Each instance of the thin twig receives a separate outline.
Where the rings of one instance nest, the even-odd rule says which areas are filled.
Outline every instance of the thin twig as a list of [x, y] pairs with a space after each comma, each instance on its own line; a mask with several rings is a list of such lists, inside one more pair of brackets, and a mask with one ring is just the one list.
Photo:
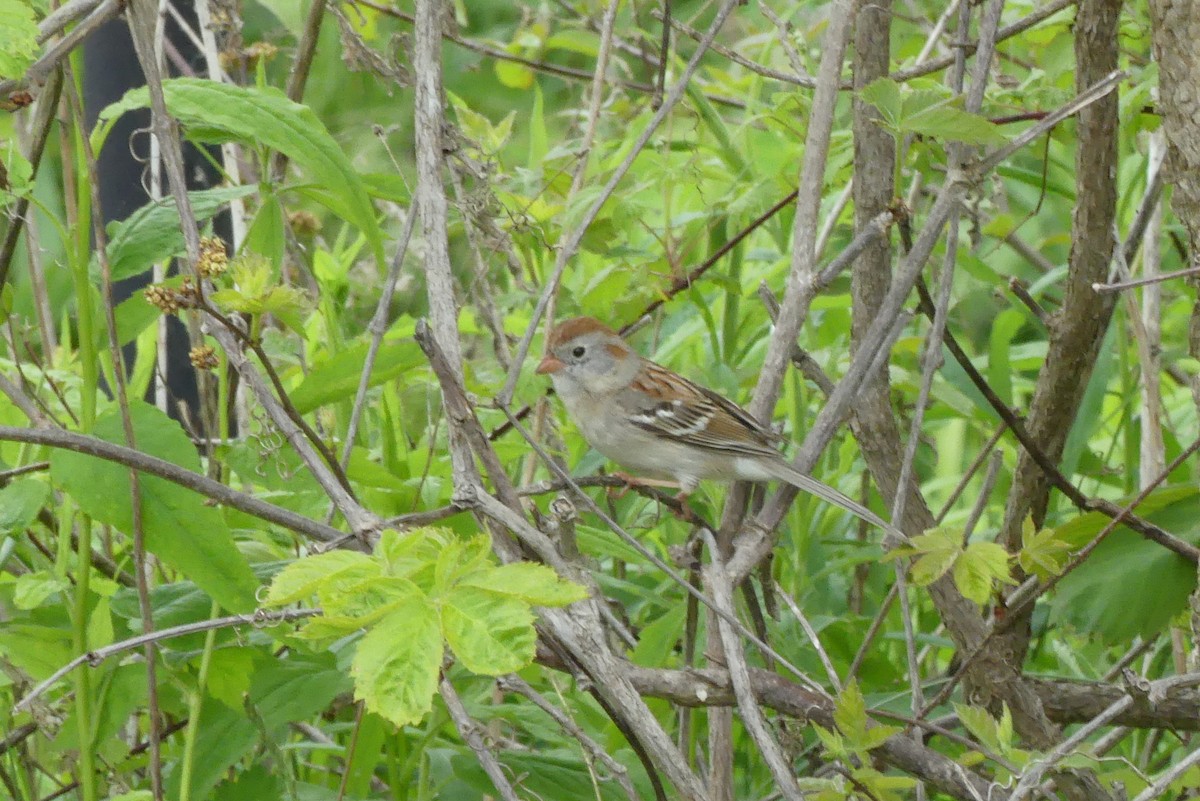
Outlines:
[[593, 760], [601, 762], [611, 773], [631, 801], [636, 801], [639, 797], [630, 777], [628, 769], [614, 758], [562, 710], [556, 706], [515, 673], [497, 678], [497, 686], [501, 691], [518, 693], [527, 699], [544, 712], [570, 736], [577, 740], [585, 752]]
[[38, 698], [74, 669], [85, 664], [91, 667], [97, 667], [109, 658], [141, 647], [147, 644], [156, 644], [177, 637], [241, 625], [260, 626], [297, 620], [321, 615], [323, 610], [317, 608], [283, 610], [276, 612], [257, 611], [251, 614], [234, 615], [194, 622], [156, 630], [97, 648], [76, 657], [28, 692], [13, 708], [14, 714], [24, 711]]
[[443, 677], [439, 683], [441, 697], [461, 737], [474, 753], [479, 763], [504, 801], [520, 801], [503, 768], [480, 734], [482, 727], [470, 717], [461, 699], [448, 679]]
[[57, 429], [0, 426], [0, 441], [24, 442], [68, 450], [93, 456], [124, 465], [167, 480], [252, 516], [264, 520], [324, 542], [338, 541], [344, 536], [344, 532], [233, 489], [226, 485], [157, 457], [90, 436]]
[[708, 546], [711, 561], [705, 570], [708, 586], [717, 605], [727, 613], [718, 617], [717, 625], [724, 648], [724, 658], [743, 723], [758, 748], [774, 779], [776, 787], [787, 801], [803, 801], [805, 796], [797, 785], [795, 775], [779, 744], [769, 730], [761, 708], [755, 698], [742, 647], [734, 627], [729, 625], [728, 620], [732, 615], [732, 582], [725, 571], [717, 543], [711, 531], [706, 529], [701, 532]]

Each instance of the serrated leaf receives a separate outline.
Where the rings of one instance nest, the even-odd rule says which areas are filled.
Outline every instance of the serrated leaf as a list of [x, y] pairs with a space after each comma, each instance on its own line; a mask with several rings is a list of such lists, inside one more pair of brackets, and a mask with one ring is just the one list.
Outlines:
[[443, 638], [437, 610], [423, 595], [416, 595], [379, 622], [359, 641], [351, 669], [355, 682], [355, 698], [364, 701], [366, 708], [398, 726], [416, 724], [430, 711], [443, 653]]
[[845, 745], [844, 740], [840, 734], [828, 730], [818, 724], [813, 723], [813, 727], [822, 743], [829, 758], [834, 759], [844, 759], [851, 755]]
[[403, 532], [388, 530], [383, 532], [375, 549], [375, 557], [387, 575], [406, 578], [412, 581], [425, 592], [432, 593], [434, 585], [434, 569], [439, 552], [456, 536], [446, 530], [433, 527], [429, 527]]
[[926, 586], [941, 577], [951, 568], [962, 551], [961, 533], [952, 527], [942, 527], [913, 538], [906, 552], [920, 554], [911, 568], [912, 580], [919, 586]]
[[[238, 549], [220, 511], [195, 492], [163, 479], [139, 472], [139, 484], [146, 549], [191, 580], [225, 608], [236, 613], [247, 613], [257, 606], [255, 595], [259, 584], [244, 556]], [[51, 453], [51, 477], [92, 517], [125, 533], [133, 530], [129, 468], [96, 457], [65, 451]], [[197, 473], [202, 472], [195, 447], [178, 423], [156, 408], [141, 402], [131, 402], [129, 408], [138, 449]], [[114, 409], [97, 420], [92, 434], [110, 443], [126, 444], [120, 413]]]
[[876, 725], [867, 729], [863, 737], [860, 741], [855, 743], [856, 748], [869, 751], [878, 747], [883, 744], [886, 740], [902, 731], [900, 727], [881, 725]]
[[331, 616], [342, 616], [359, 621], [359, 626], [368, 626], [405, 602], [413, 595], [425, 595], [416, 585], [406, 579], [389, 576], [376, 575], [359, 581], [337, 582], [319, 587], [318, 595], [322, 610]]
[[1043, 580], [1059, 575], [1069, 560], [1072, 549], [1072, 543], [1061, 537], [1056, 529], [1034, 530], [1032, 522], [1027, 520], [1028, 525], [1022, 528], [1022, 548], [1018, 555], [1019, 564], [1026, 573], [1032, 574]]
[[536, 638], [532, 613], [528, 605], [520, 600], [475, 588], [459, 586], [453, 589], [443, 600], [441, 606], [441, 619], [447, 642], [457, 658], [472, 672], [488, 675], [498, 675], [517, 671], [529, 665], [534, 657]]
[[561, 579], [550, 567], [524, 562], [503, 565], [474, 573], [461, 580], [460, 585], [474, 587], [498, 594], [515, 597], [531, 605], [544, 606], [563, 606], [587, 598], [587, 590], [579, 584]]
[[981, 605], [985, 604], [993, 593], [995, 582], [1013, 584], [1010, 573], [1007, 551], [997, 543], [987, 542], [978, 542], [969, 544], [954, 564], [954, 581], [960, 592], [966, 597]]
[[851, 681], [838, 696], [834, 714], [834, 721], [839, 731], [852, 743], [862, 739], [867, 727], [867, 719], [865, 700], [856, 681]]
[[379, 574], [380, 566], [368, 555], [348, 550], [335, 550], [324, 553], [308, 556], [291, 563], [275, 576], [268, 590], [265, 606], [281, 606], [310, 598], [317, 594], [318, 588], [324, 584], [336, 581], [340, 576], [358, 581]]

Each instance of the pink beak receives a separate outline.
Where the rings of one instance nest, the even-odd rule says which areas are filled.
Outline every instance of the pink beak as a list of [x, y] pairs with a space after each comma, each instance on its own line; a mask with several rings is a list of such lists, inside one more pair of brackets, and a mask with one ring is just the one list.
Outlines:
[[564, 369], [566, 365], [559, 359], [553, 355], [547, 354], [541, 361], [535, 369], [535, 374], [552, 374]]

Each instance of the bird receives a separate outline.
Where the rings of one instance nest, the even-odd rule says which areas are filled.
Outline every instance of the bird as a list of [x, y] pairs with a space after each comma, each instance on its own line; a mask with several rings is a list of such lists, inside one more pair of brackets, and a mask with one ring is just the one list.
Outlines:
[[569, 416], [590, 445], [607, 458], [652, 479], [634, 479], [632, 483], [680, 487], [680, 501], [692, 493], [702, 480], [765, 482], [781, 481], [816, 496], [890, 532], [896, 529], [877, 515], [835, 489], [793, 468], [774, 446], [775, 435], [761, 425], [750, 413], [719, 394], [641, 356], [610, 328], [592, 317], [577, 317], [560, 322], [548, 335], [544, 356], [534, 372], [549, 377]]

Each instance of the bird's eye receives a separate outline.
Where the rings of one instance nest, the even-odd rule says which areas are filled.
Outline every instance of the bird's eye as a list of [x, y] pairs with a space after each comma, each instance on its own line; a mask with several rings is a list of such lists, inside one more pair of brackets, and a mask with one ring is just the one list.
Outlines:
[[584, 346], [576, 346], [572, 351], [572, 355], [576, 358], [580, 358], [584, 356], [586, 349]]

